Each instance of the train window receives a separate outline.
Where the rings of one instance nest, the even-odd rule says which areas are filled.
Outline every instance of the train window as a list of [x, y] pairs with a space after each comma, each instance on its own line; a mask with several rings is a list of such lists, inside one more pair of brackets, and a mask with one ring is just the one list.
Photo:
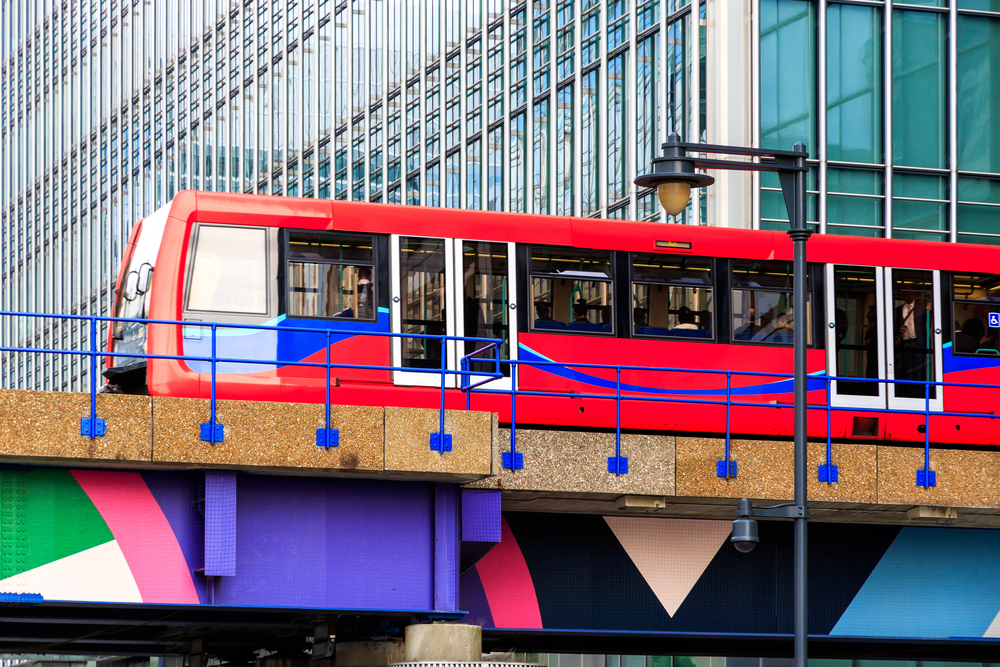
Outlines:
[[713, 337], [712, 260], [708, 258], [652, 254], [633, 254], [632, 259], [632, 283], [633, 301], [632, 310], [633, 334], [640, 336], [647, 336], [709, 339]]
[[989, 318], [991, 313], [1000, 313], [1000, 276], [988, 274], [953, 274], [953, 317], [954, 329], [952, 347], [953, 353], [1000, 356], [1000, 329], [990, 326]]
[[188, 310], [266, 315], [268, 275], [267, 266], [267, 234], [264, 228], [200, 225], [198, 229], [193, 263], [188, 290]]
[[291, 231], [288, 235], [287, 314], [292, 317], [312, 317], [369, 320], [375, 319], [375, 272], [373, 237], [364, 235], [349, 235], [336, 233]]
[[[732, 275], [732, 336], [734, 341], [782, 344], [792, 345], [793, 333], [796, 322], [793, 304], [793, 262], [771, 261], [734, 260]], [[803, 325], [807, 326], [807, 334], [811, 344], [810, 319], [808, 309]], [[807, 294], [807, 304], [812, 303]]]
[[546, 247], [532, 247], [531, 252], [531, 298], [534, 309], [531, 329], [612, 334], [614, 330], [612, 262], [610, 252]]

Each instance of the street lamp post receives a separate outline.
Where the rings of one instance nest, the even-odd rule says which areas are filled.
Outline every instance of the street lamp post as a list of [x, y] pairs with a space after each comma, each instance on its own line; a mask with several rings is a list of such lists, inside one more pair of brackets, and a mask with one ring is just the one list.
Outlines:
[[[790, 223], [789, 235], [793, 241], [794, 315], [800, 319], [793, 331], [794, 359], [794, 500], [792, 504], [768, 508], [755, 508], [746, 498], [740, 501], [737, 512], [739, 518], [734, 524], [733, 542], [741, 552], [750, 551], [757, 542], [756, 526], [751, 516], [789, 517], [794, 519], [793, 577], [794, 581], [794, 645], [795, 667], [806, 667], [807, 655], [807, 431], [807, 383], [806, 244], [811, 233], [806, 224], [806, 181], [808, 153], [803, 143], [796, 143], [792, 152], [684, 142], [674, 132], [662, 146], [663, 155], [653, 160], [653, 172], [636, 178], [633, 183], [641, 187], [655, 187], [660, 201], [667, 213], [677, 215], [686, 207], [691, 188], [711, 185], [715, 180], [697, 169], [722, 169], [778, 173]], [[749, 158], [730, 160], [705, 158], [700, 155], [722, 155]]]

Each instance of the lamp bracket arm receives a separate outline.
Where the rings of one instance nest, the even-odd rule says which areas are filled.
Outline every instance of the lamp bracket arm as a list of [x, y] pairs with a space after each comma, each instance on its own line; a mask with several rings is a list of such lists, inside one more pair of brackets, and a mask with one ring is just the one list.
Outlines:
[[808, 507], [802, 506], [798, 506], [793, 503], [788, 503], [772, 506], [758, 506], [752, 505], [748, 499], [741, 499], [738, 504], [736, 516], [751, 517], [782, 518], [803, 518], [808, 517], [809, 513]]

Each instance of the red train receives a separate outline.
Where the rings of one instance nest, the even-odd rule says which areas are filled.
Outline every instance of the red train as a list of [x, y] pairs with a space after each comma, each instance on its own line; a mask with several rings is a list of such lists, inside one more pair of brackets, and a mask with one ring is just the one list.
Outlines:
[[[731, 371], [731, 432], [756, 437], [791, 436], [792, 410], [791, 379], [738, 375], [742, 372], [791, 372], [793, 327], [809, 327], [810, 403], [826, 405], [826, 376], [853, 379], [829, 382], [832, 405], [858, 409], [832, 412], [831, 431], [836, 439], [924, 441], [924, 416], [865, 410], [924, 410], [925, 385], [865, 382], [880, 379], [1000, 384], [1000, 247], [815, 235], [809, 243], [809, 313], [797, 314], [792, 308], [792, 244], [784, 233], [186, 191], [134, 227], [117, 284], [116, 316], [185, 321], [185, 326], [116, 324], [109, 339], [110, 351], [203, 357], [211, 355], [211, 322], [269, 325], [277, 330], [217, 329], [217, 355], [270, 363], [218, 363], [218, 398], [324, 402], [326, 369], [288, 365], [297, 361], [325, 362], [328, 344], [332, 363], [401, 367], [398, 371], [334, 368], [333, 403], [436, 407], [439, 403], [439, 375], [421, 370], [453, 367], [478, 345], [370, 335], [379, 332], [501, 338], [504, 359]], [[517, 379], [519, 389], [552, 391], [553, 396], [518, 396], [518, 424], [588, 428], [615, 428], [615, 401], [573, 396], [614, 393], [615, 370], [521, 365]], [[949, 413], [992, 414], [1000, 397], [998, 389], [930, 386], [931, 440], [938, 443], [1000, 444], [1000, 421]], [[207, 398], [211, 380], [209, 362], [110, 357], [105, 375], [120, 391]], [[725, 431], [724, 405], [624, 401], [621, 415], [624, 430], [717, 434]], [[624, 395], [723, 401], [727, 375], [626, 369], [620, 376]], [[476, 394], [472, 408], [499, 411], [501, 422], [510, 420], [510, 396]], [[810, 410], [809, 436], [826, 437], [827, 412]], [[447, 406], [464, 408], [465, 398], [450, 376]], [[509, 370], [486, 387], [509, 388]], [[493, 368], [478, 361], [472, 370]]]

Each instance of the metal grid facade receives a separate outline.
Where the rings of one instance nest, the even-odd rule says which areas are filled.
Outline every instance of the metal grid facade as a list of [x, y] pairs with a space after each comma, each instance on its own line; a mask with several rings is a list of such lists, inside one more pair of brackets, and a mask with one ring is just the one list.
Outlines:
[[[764, 27], [760, 18], [772, 5], [806, 6], [810, 77], [783, 105], [804, 99], [813, 130], [805, 136], [816, 157], [813, 217], [826, 230], [829, 204], [843, 201], [828, 179], [838, 165], [826, 154], [829, 121], [815, 109], [828, 107], [827, 15], [835, 0], [623, 0], [346, 0], [123, 0], [33, 1], [0, 4], [0, 308], [85, 314], [109, 312], [116, 269], [133, 221], [163, 205], [181, 188], [630, 219], [661, 219], [653, 194], [635, 190], [631, 178], [645, 171], [668, 133], [715, 143], [766, 145], [773, 137], [762, 125], [762, 103], [771, 90], [768, 47], [773, 34], [796, 29], [795, 17]], [[774, 191], [751, 175], [725, 174], [713, 189], [695, 198], [677, 221], [740, 226], [774, 225]], [[88, 386], [84, 360], [58, 365], [46, 355], [7, 355], [0, 373], [2, 387], [78, 389]], [[5, 318], [0, 333], [2, 342], [85, 350], [89, 332], [64, 324], [41, 325]], [[876, 172], [885, 186], [854, 198], [876, 200], [885, 212], [876, 233], [891, 235], [893, 167], [882, 161]], [[946, 222], [960, 215], [962, 176], [953, 166], [926, 172], [949, 181], [942, 199]], [[883, 43], [882, 106], [890, 108], [892, 97], [892, 35]], [[936, 8], [953, 35], [961, 3], [992, 0], [950, 0], [951, 6]], [[891, 151], [892, 116], [877, 110], [887, 138], [880, 150]], [[949, 76], [948, 109], [960, 104], [957, 78]], [[1000, 53], [994, 48], [983, 57], [1000, 79]], [[892, 21], [892, 0], [872, 4]], [[951, 224], [942, 237], [969, 241]], [[996, 206], [988, 191], [981, 209]], [[954, 66], [955, 39], [946, 43]]]

